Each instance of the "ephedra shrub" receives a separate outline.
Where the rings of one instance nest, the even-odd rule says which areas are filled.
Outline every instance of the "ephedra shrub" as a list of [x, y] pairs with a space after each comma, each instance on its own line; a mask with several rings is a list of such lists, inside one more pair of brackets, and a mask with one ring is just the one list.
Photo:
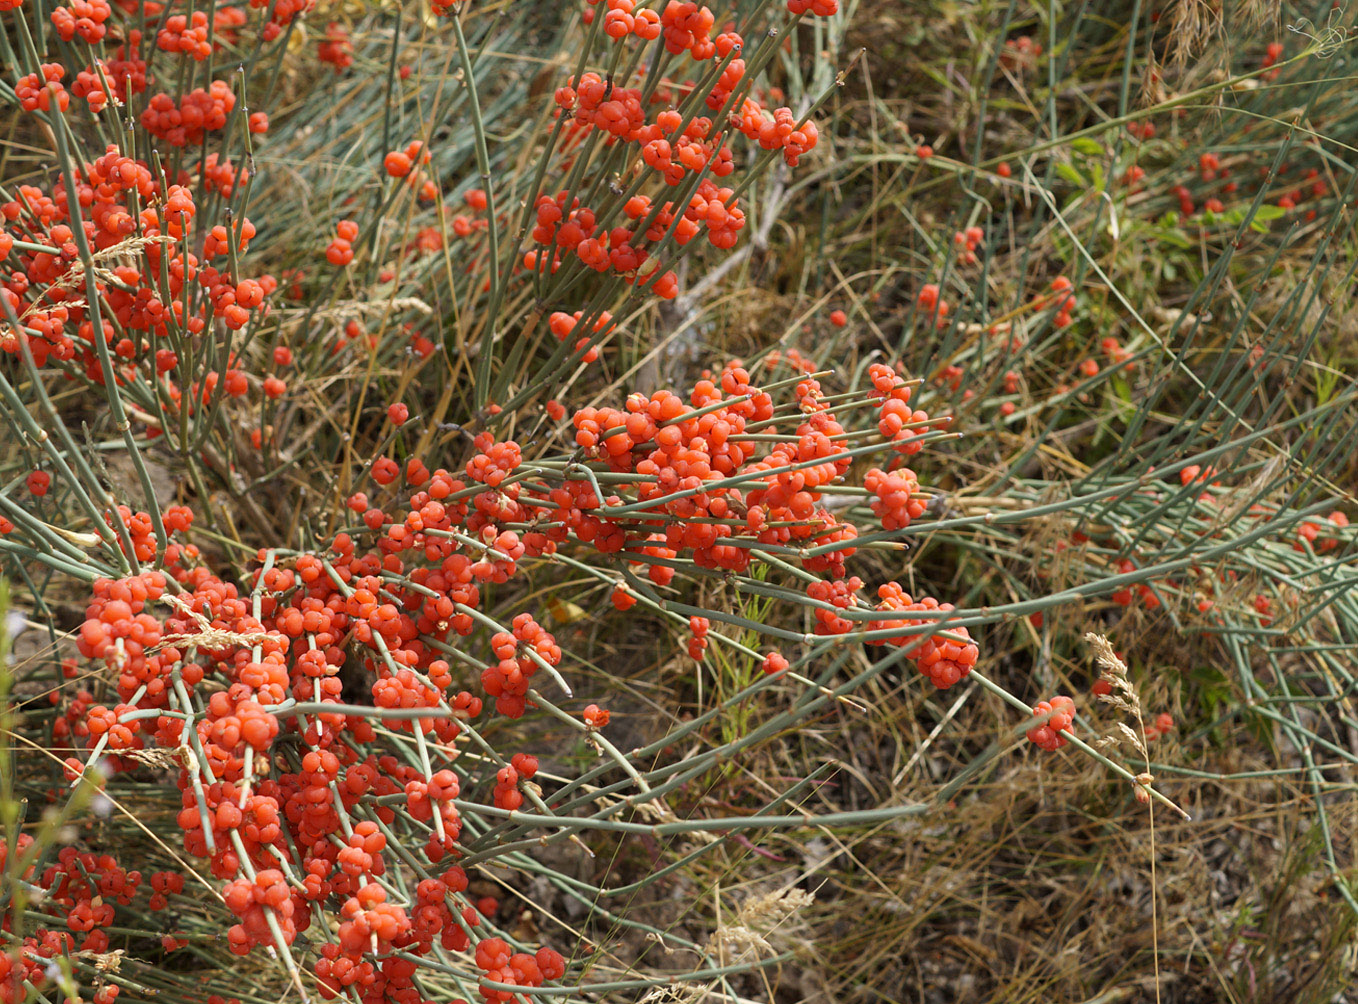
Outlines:
[[[529, 937], [496, 922], [496, 904], [473, 889], [478, 874], [549, 875], [557, 891], [640, 931], [619, 893], [560, 875], [534, 857], [557, 844], [796, 824], [778, 812], [680, 818], [666, 801], [698, 776], [838, 696], [803, 673], [837, 648], [884, 645], [944, 689], [972, 671], [979, 649], [948, 604], [887, 581], [871, 592], [849, 565], [920, 517], [926, 497], [905, 462], [947, 432], [911, 400], [914, 385], [895, 367], [874, 365], [870, 388], [830, 394], [794, 353], [751, 369], [734, 360], [691, 384], [569, 409], [560, 402], [627, 323], [678, 294], [680, 266], [731, 252], [745, 224], [740, 192], [770, 170], [791, 170], [818, 145], [812, 103], [784, 108], [764, 74], [786, 33], [835, 4], [762, 5], [738, 26], [691, 2], [653, 9], [611, 0], [562, 30], [581, 44], [578, 65], [536, 97], [518, 80], [488, 81], [486, 47], [507, 37], [499, 21], [437, 3], [430, 18], [373, 13], [354, 28], [327, 26], [310, 61], [305, 3], [192, 4], [6, 2], [4, 59], [15, 128], [41, 155], [26, 176], [5, 180], [0, 378], [6, 425], [25, 472], [0, 493], [0, 553], [36, 611], [77, 582], [87, 604], [70, 646], [57, 647], [41, 701], [17, 700], [7, 721], [27, 745], [4, 763], [6, 830], [0, 1000], [262, 1000], [283, 994], [362, 1001], [513, 1000], [561, 983], [606, 991], [617, 961], [567, 927]], [[610, 742], [609, 693], [575, 694], [575, 671], [533, 595], [564, 572], [612, 595], [607, 616], [677, 624], [697, 665], [714, 641], [755, 669], [742, 697], [777, 686], [792, 698], [786, 713], [694, 759], [676, 752], [702, 718], [627, 752]], [[269, 173], [273, 104], [332, 68], [350, 95], [376, 96], [379, 115], [353, 123], [364, 165], [333, 178], [323, 150], [306, 160], [338, 209], [323, 220]], [[695, 584], [714, 580], [770, 598], [787, 613], [766, 625], [698, 602]], [[545, 124], [508, 149], [491, 145], [492, 117], [520, 100]], [[243, 986], [221, 951], [277, 960], [277, 987]], [[695, 955], [685, 978], [707, 981], [746, 968], [672, 934]], [[545, 737], [565, 733], [598, 757], [578, 770]], [[277, 140], [288, 153], [318, 141], [305, 122]], [[456, 113], [461, 136], [415, 126], [427, 122]], [[451, 54], [455, 69], [434, 73], [427, 47]], [[835, 493], [860, 503], [852, 519], [826, 503]], [[115, 453], [131, 472], [126, 487], [107, 467]], [[109, 814], [138, 823], [117, 840]], [[867, 818], [921, 811], [895, 804]]]
[[[640, 379], [656, 316], [741, 245], [750, 192], [820, 156], [820, 95], [807, 93], [785, 40], [822, 31], [835, 3], [760, 4], [741, 16], [677, 0], [651, 8], [622, 0], [511, 17], [445, 4], [374, 9], [332, 24], [306, 4], [24, 3], [0, 3], [17, 170], [4, 180], [0, 396], [13, 455], [0, 496], [0, 549], [23, 606], [56, 630], [58, 602], [77, 598], [73, 629], [16, 681], [5, 726], [23, 742], [0, 763], [6, 826], [0, 999], [213, 1000], [488, 1001], [634, 992], [678, 978], [703, 986], [784, 957], [731, 956], [722, 940], [670, 929], [643, 903], [722, 846], [711, 834], [873, 823], [932, 809], [898, 802], [811, 817], [802, 807], [807, 778], [777, 778], [756, 804], [706, 803], [694, 795], [714, 773], [894, 671], [922, 689], [982, 685], [1015, 706], [1013, 726], [1046, 750], [1082, 749], [1069, 697], [1029, 706], [982, 676], [979, 625], [1030, 615], [1040, 604], [968, 611], [903, 562], [902, 538], [927, 522], [937, 450], [954, 439], [946, 378], [924, 384], [893, 358], [839, 373], [791, 350], [714, 364], [674, 385]], [[669, 666], [701, 680], [715, 662], [742, 667], [738, 688], [674, 726], [624, 740], [615, 714], [626, 671], [570, 649], [580, 617], [655, 636]], [[584, 910], [590, 924], [528, 924], [486, 893], [492, 876], [516, 903], [545, 895]], [[621, 860], [625, 842], [643, 844], [648, 863], [587, 880], [560, 865], [566, 854]], [[1055, 280], [1031, 307], [1063, 326], [1075, 301], [1070, 280]], [[949, 304], [936, 285], [920, 289], [929, 332], [946, 330]], [[1149, 786], [1125, 766], [1096, 755], [1144, 798]]]

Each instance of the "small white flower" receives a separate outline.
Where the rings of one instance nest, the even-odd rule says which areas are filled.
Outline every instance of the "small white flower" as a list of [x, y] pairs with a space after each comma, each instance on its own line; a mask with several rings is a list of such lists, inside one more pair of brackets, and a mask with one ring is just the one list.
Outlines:
[[14, 610], [9, 610], [5, 616], [5, 634], [12, 640], [17, 637], [29, 626], [25, 616], [21, 612]]
[[100, 778], [106, 780], [111, 777], [113, 772], [106, 759], [101, 756], [90, 762], [87, 766], [87, 771], [93, 771]]
[[106, 795], [101, 792], [94, 796], [91, 802], [91, 809], [99, 818], [106, 818], [111, 814], [113, 806], [112, 800]]

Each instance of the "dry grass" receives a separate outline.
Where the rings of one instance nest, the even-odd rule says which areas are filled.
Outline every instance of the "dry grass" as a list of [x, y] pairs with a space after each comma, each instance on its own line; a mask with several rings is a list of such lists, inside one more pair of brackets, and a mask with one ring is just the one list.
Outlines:
[[[1054, 692], [1086, 695], [1102, 670], [1115, 685], [1106, 703], [1081, 699], [1085, 738], [1103, 737], [1144, 760], [1156, 785], [1193, 817], [1151, 811], [1127, 784], [1072, 751], [1042, 754], [1017, 732], [1013, 709], [975, 686], [926, 696], [911, 677], [888, 671], [857, 692], [867, 709], [844, 707], [769, 745], [727, 789], [830, 765], [803, 804], [813, 812], [951, 796], [924, 820], [758, 839], [702, 879], [723, 889], [751, 871], [815, 894], [802, 913], [810, 942], [773, 982], [744, 985], [754, 1000], [923, 1002], [1353, 1001], [1355, 916], [1326, 872], [1326, 827], [1343, 881], [1351, 881], [1358, 830], [1352, 759], [1325, 755], [1322, 823], [1316, 816], [1317, 790], [1294, 738], [1258, 716], [1216, 635], [1185, 635], [1165, 612], [1081, 601], [1047, 610], [1040, 628], [1024, 620], [986, 633], [989, 658], [979, 669], [1033, 701]], [[841, 52], [865, 41], [869, 52], [842, 96], [836, 154], [842, 159], [807, 191], [741, 280], [758, 282], [759, 292], [710, 307], [717, 350], [747, 357], [775, 341], [814, 351], [830, 305], [850, 310], [847, 338], [837, 334], [832, 361], [850, 372], [873, 357], [904, 352], [908, 366], [925, 374], [950, 350], [928, 345], [909, 303], [952, 230], [987, 198], [998, 209], [1004, 188], [956, 184], [900, 155], [921, 139], [965, 163], [979, 132], [986, 158], [1046, 138], [1042, 128], [1050, 108], [1065, 135], [1114, 115], [1125, 39], [1089, 11], [1087, 36], [1062, 52], [1064, 77], [1047, 89], [1044, 69], [1028, 76], [1002, 70], [988, 98], [975, 87], [997, 45], [1003, 5], [988, 14], [951, 5], [877, 7], [859, 12]], [[1223, 345], [1251, 291], [1251, 339], [1297, 283], [1313, 281], [1319, 230], [1297, 240], [1271, 265], [1277, 280], [1249, 288], [1263, 257], [1244, 257], [1206, 310], [1194, 301], [1193, 259], [1212, 265], [1206, 248], [1185, 256], [1190, 268], [1169, 279], [1148, 263], [1156, 244], [1145, 233], [1124, 234], [1123, 248], [1094, 254], [1153, 327], [1154, 338], [1176, 338], [1200, 321], [1204, 360]], [[1101, 394], [1073, 406], [1058, 433], [1040, 421], [997, 433], [990, 420], [956, 401], [969, 436], [933, 473], [937, 485], [966, 489], [948, 508], [995, 508], [1014, 457], [1030, 454], [1026, 474], [1050, 481], [1054, 490], [1111, 448], [1099, 428], [1116, 421], [1117, 403]], [[1055, 590], [1082, 581], [1083, 557], [1052, 550], [1086, 523], [1065, 513], [1024, 525], [1017, 539], [979, 531], [959, 550], [929, 541], [905, 566], [881, 568], [974, 592], [972, 602], [1015, 599], [1014, 586]], [[1204, 65], [1236, 65], [1295, 11], [1252, 2], [1227, 12], [1196, 1], [1171, 5], [1160, 15], [1161, 101], [1201, 84]], [[1039, 286], [1074, 263], [1067, 233], [1050, 218], [1035, 230], [1036, 186], [1003, 198], [1004, 212], [981, 211], [1000, 238], [984, 266], [992, 317], [1003, 314], [1014, 290]], [[1147, 148], [1144, 204], [1175, 183], [1200, 151], [1239, 139], [1238, 122], [1213, 112], [1172, 123], [1176, 143]], [[1315, 377], [1353, 374], [1357, 347], [1335, 317], [1311, 300], [1292, 317], [1324, 328], [1295, 400], [1315, 400]], [[1102, 287], [1107, 325], [1100, 334], [1139, 334]], [[1308, 711], [1306, 722], [1357, 754], [1352, 732]], [[1334, 91], [1315, 120], [1343, 123], [1336, 142], [1348, 142], [1351, 126]], [[1317, 473], [1351, 503], [1352, 461]], [[1058, 367], [1080, 349], [1050, 337], [1036, 357]], [[1169, 429], [1190, 396], [1165, 399], [1149, 427]], [[1143, 719], [1174, 715], [1176, 729], [1144, 742]], [[1045, 13], [1012, 23], [1046, 41]], [[1279, 662], [1251, 656], [1265, 688]]]

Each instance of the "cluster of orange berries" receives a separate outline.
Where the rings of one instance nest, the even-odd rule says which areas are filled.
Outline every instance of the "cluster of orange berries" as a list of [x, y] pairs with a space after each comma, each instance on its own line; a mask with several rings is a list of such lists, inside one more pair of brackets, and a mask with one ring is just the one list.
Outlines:
[[420, 197], [427, 201], [436, 198], [439, 190], [436, 182], [432, 178], [427, 178], [419, 168], [427, 167], [432, 159], [432, 153], [421, 140], [413, 140], [402, 150], [391, 151], [385, 155], [383, 165], [385, 172], [392, 178], [407, 179], [406, 183], [413, 188], [418, 188]]
[[[477, 943], [475, 955], [476, 964], [487, 981], [518, 986], [530, 990], [548, 980], [559, 979], [565, 972], [564, 960], [560, 954], [549, 948], [540, 949], [535, 956], [516, 952], [503, 940], [498, 938], [486, 938]], [[520, 995], [512, 990], [494, 989], [483, 984], [479, 989], [486, 1002], [512, 1002]]]
[[784, 672], [789, 668], [790, 664], [786, 657], [781, 652], [775, 651], [768, 652], [761, 664], [761, 668], [764, 674], [769, 675], [775, 675]]
[[481, 682], [488, 696], [495, 698], [497, 711], [512, 717], [520, 717], [527, 704], [527, 695], [531, 680], [540, 665], [554, 666], [560, 663], [562, 654], [552, 635], [544, 629], [527, 612], [515, 616], [512, 632], [499, 632], [491, 638], [492, 649], [499, 660], [498, 664], [486, 668], [482, 673]]
[[[1265, 54], [1260, 63], [1261, 68], [1275, 67], [1282, 57], [1284, 50], [1282, 43], [1274, 42], [1267, 45]], [[1275, 68], [1265, 75], [1266, 80], [1276, 80], [1282, 68]]]
[[[470, 237], [474, 232], [487, 230], [490, 222], [486, 219], [470, 217], [464, 214], [456, 214], [452, 220], [451, 228], [455, 236], [462, 238]], [[464, 202], [468, 209], [474, 213], [484, 212], [488, 206], [488, 196], [484, 189], [474, 188], [466, 191], [463, 196]]]
[[1042, 300], [1042, 306], [1050, 306], [1055, 308], [1054, 325], [1060, 329], [1069, 326], [1072, 320], [1072, 314], [1077, 302], [1073, 289], [1073, 284], [1070, 279], [1064, 276], [1058, 276], [1050, 283], [1051, 296]]
[[[710, 8], [685, 0], [670, 0], [658, 15], [627, 0], [607, 0], [603, 31], [617, 41], [634, 35], [645, 41], [658, 40], [671, 56], [686, 53], [697, 62], [715, 62], [722, 67], [701, 97], [713, 113], [731, 109], [724, 119], [684, 113], [671, 106], [650, 117], [646, 106], [671, 102], [679, 93], [692, 97], [692, 87], [665, 80], [645, 91], [592, 71], [571, 78], [554, 93], [558, 117], [569, 116], [565, 143], [575, 149], [590, 132], [604, 132], [606, 145], [629, 143], [638, 146], [643, 164], [655, 171], [667, 186], [678, 186], [697, 172], [708, 172], [686, 206], [653, 203], [649, 196], [635, 195], [626, 203], [626, 214], [640, 225], [596, 232], [596, 211], [565, 194], [539, 197], [534, 242], [548, 249], [528, 251], [522, 263], [525, 269], [556, 272], [566, 254], [574, 254], [585, 266], [601, 272], [612, 270], [668, 299], [678, 291], [673, 273], [654, 265], [642, 276], [640, 272], [651, 258], [650, 248], [670, 236], [682, 247], [705, 226], [711, 243], [721, 249], [733, 248], [745, 218], [732, 190], [712, 181], [729, 176], [736, 166], [726, 137], [740, 131], [767, 151], [780, 151], [790, 167], [819, 142], [815, 123], [799, 120], [789, 108], [768, 109], [752, 96], [742, 97], [733, 109], [732, 103], [745, 83], [744, 38], [731, 26], [714, 35], [716, 19]], [[828, 15], [836, 4], [816, 3], [813, 13]], [[593, 22], [594, 6], [585, 10], [585, 21]], [[800, 5], [795, 13], [805, 13], [812, 5]]]
[[[64, 185], [56, 185], [50, 195], [36, 186], [19, 185], [16, 199], [0, 205], [7, 227], [5, 242], [18, 266], [4, 277], [0, 292], [16, 316], [24, 316], [22, 329], [0, 326], [0, 352], [20, 356], [25, 342], [36, 366], [76, 361], [85, 379], [100, 386], [105, 379], [94, 339], [102, 337], [116, 363], [115, 378], [121, 382], [133, 378], [138, 366], [151, 369], [164, 380], [170, 415], [207, 405], [220, 382], [234, 393], [243, 393], [249, 386], [227, 372], [209, 372], [204, 380], [186, 388], [171, 379], [180, 362], [170, 336], [203, 332], [215, 317], [235, 331], [268, 311], [267, 298], [278, 286], [271, 275], [233, 280], [211, 261], [247, 249], [256, 229], [247, 218], [203, 229], [202, 257], [184, 250], [184, 238], [192, 230], [198, 211], [192, 192], [195, 176], [182, 170], [176, 180], [156, 176], [148, 164], [125, 156], [113, 145], [102, 156], [86, 164], [74, 182], [92, 251], [104, 251], [136, 235], [144, 242], [142, 263], [113, 265], [97, 284], [105, 305], [101, 331], [96, 335], [81, 285], [66, 280], [79, 263]], [[230, 165], [210, 159], [200, 168], [217, 188], [239, 183]], [[51, 250], [19, 251], [13, 244], [14, 237]], [[279, 383], [264, 382], [266, 391], [281, 392]], [[150, 426], [147, 434], [161, 435], [159, 424]]]
[[19, 100], [21, 107], [28, 111], [50, 112], [54, 106], [59, 111], [64, 112], [68, 109], [70, 96], [60, 82], [65, 73], [65, 68], [60, 64], [41, 64], [41, 74], [29, 74], [19, 79], [15, 86], [15, 93]]
[[106, 0], [73, 0], [69, 5], [54, 7], [50, 19], [58, 34], [62, 39], [69, 42], [78, 36], [84, 41], [92, 45], [102, 41], [107, 31], [106, 22], [112, 14], [112, 9]]
[[1298, 538], [1292, 545], [1295, 550], [1303, 551], [1308, 544], [1318, 553], [1328, 553], [1338, 548], [1341, 540], [1332, 532], [1349, 527], [1350, 521], [1344, 512], [1336, 510], [1329, 514], [1324, 523], [1313, 520], [1304, 521], [1298, 531]]
[[318, 42], [318, 58], [323, 62], [330, 63], [338, 74], [353, 64], [354, 60], [352, 40], [346, 28], [336, 22], [330, 22], [327, 27], [325, 36]]
[[927, 502], [920, 494], [917, 476], [908, 468], [899, 468], [890, 472], [877, 468], [871, 468], [864, 477], [864, 486], [873, 496], [871, 507], [886, 530], [902, 529], [925, 513]]
[[[964, 627], [948, 627], [944, 624], [945, 633], [911, 633], [875, 639], [869, 643], [876, 645], [885, 644], [904, 648], [907, 657], [914, 661], [918, 670], [927, 676], [936, 687], [946, 690], [967, 676], [975, 665], [980, 651]], [[910, 617], [912, 613], [945, 614], [953, 610], [953, 606], [930, 597], [915, 601], [895, 581], [883, 584], [878, 590], [879, 603], [871, 608], [878, 612], [889, 612], [894, 615], [906, 614], [869, 622], [868, 631], [895, 630], [942, 624], [937, 618]]]
[[357, 222], [350, 220], [341, 220], [336, 225], [336, 236], [326, 248], [326, 258], [329, 263], [337, 267], [347, 266], [354, 258], [353, 243], [359, 237], [359, 228]]
[[1000, 64], [1012, 71], [1024, 71], [1032, 68], [1045, 49], [1042, 44], [1029, 35], [1014, 38], [1006, 39], [1000, 55]]
[[755, 141], [765, 150], [781, 150], [786, 164], [790, 167], [798, 166], [800, 158], [818, 145], [819, 135], [815, 123], [809, 119], [798, 120], [790, 108], [782, 107], [773, 111], [771, 118], [758, 102], [748, 99], [743, 102], [739, 114], [732, 117], [736, 127], [749, 138]]
[[208, 17], [205, 11], [194, 11], [190, 17], [180, 14], [168, 16], [157, 35], [157, 47], [163, 51], [191, 56], [196, 61], [204, 61], [213, 54], [213, 48], [209, 38]]
[[[573, 315], [562, 312], [553, 312], [549, 318], [549, 329], [561, 342], [571, 335], [583, 315], [583, 311], [576, 311]], [[595, 362], [598, 356], [598, 347], [590, 337], [584, 337], [575, 342], [575, 349], [585, 363]], [[596, 339], [605, 336], [612, 328], [612, 314], [602, 310], [592, 326]]]
[[922, 286], [916, 298], [918, 308], [933, 317], [938, 328], [943, 329], [947, 324], [946, 319], [951, 311], [951, 306], [941, 295], [940, 287], [936, 284], [929, 283]]
[[[30, 908], [39, 910], [67, 928], [57, 931], [42, 925], [23, 938], [18, 950], [0, 954], [0, 1001], [16, 1004], [31, 998], [31, 988], [40, 988], [58, 971], [54, 960], [80, 952], [98, 955], [109, 952], [110, 942], [107, 930], [116, 921], [115, 906], [129, 906], [138, 895], [144, 877], [137, 871], [125, 871], [112, 856], [82, 853], [69, 846], [58, 851], [57, 860], [38, 875], [36, 864], [31, 863], [19, 878], [42, 893]], [[178, 883], [167, 881], [167, 873], [156, 872], [151, 879], [156, 892], [151, 898], [151, 909], [164, 909], [164, 891], [182, 891], [182, 876]], [[118, 984], [102, 984], [93, 995], [94, 1004], [113, 1004], [121, 992]], [[30, 851], [35, 839], [23, 832], [15, 840], [14, 851], [21, 858]], [[0, 845], [0, 868], [4, 867], [11, 849], [7, 841]], [[167, 935], [169, 951], [184, 944]], [[6, 930], [12, 923], [8, 914], [4, 919]]]
[[511, 811], [519, 808], [523, 802], [523, 796], [520, 786], [520, 780], [531, 780], [536, 774], [539, 766], [537, 758], [523, 753], [516, 753], [511, 759], [511, 764], [498, 770], [493, 796], [494, 803], [497, 807]]
[[1049, 751], [1054, 751], [1061, 748], [1067, 744], [1066, 734], [1073, 734], [1073, 723], [1076, 712], [1073, 699], [1059, 694], [1048, 701], [1039, 702], [1033, 709], [1033, 717], [1044, 717], [1046, 722], [1036, 725], [1027, 731], [1027, 738], [1040, 748]]
[[607, 726], [611, 717], [611, 712], [594, 704], [590, 704], [581, 713], [582, 720], [590, 729], [599, 730]]
[[1156, 741], [1175, 729], [1176, 725], [1173, 715], [1167, 712], [1159, 712], [1151, 722], [1143, 727], [1143, 733], [1147, 741]]
[[[750, 548], [737, 545], [741, 535], [767, 544], [832, 545], [856, 535], [856, 530], [818, 506], [818, 487], [841, 476], [851, 460], [846, 449], [835, 441], [844, 432], [828, 411], [817, 409], [818, 387], [810, 379], [798, 388], [805, 414], [794, 435], [755, 461], [755, 443], [741, 436], [748, 422], [767, 422], [774, 414], [771, 396], [751, 386], [748, 371], [734, 362], [721, 373], [721, 391], [712, 380], [698, 382], [687, 403], [669, 392], [658, 392], [648, 400], [638, 394], [628, 398], [626, 412], [583, 411], [576, 414], [577, 442], [619, 472], [636, 472], [638, 505], [660, 499], [659, 515], [665, 516], [662, 541], [669, 551], [688, 554], [700, 566], [743, 571], [750, 563]], [[649, 532], [618, 535], [605, 526], [590, 532], [597, 539], [601, 531], [620, 548], [630, 536], [637, 539], [642, 555], [658, 543]], [[854, 550], [837, 548], [828, 555], [808, 556], [802, 562], [811, 571], [832, 569]], [[730, 477], [743, 470], [748, 478], [746, 488], [703, 489], [704, 483]], [[689, 410], [705, 413], [684, 418]], [[723, 395], [733, 399], [722, 406]]]
[[977, 226], [972, 226], [958, 232], [953, 236], [953, 242], [958, 252], [958, 260], [965, 265], [972, 265], [977, 263], [978, 259], [976, 250], [984, 239], [984, 230]]
[[913, 388], [890, 366], [883, 364], [872, 364], [869, 368], [869, 377], [872, 383], [871, 396], [881, 400], [878, 425], [879, 432], [896, 444], [895, 449], [902, 454], [911, 455], [919, 453], [923, 447], [922, 434], [932, 425], [946, 426], [949, 422], [945, 417], [933, 421], [925, 411], [909, 408]]
[[253, 8], [270, 11], [270, 17], [261, 34], [264, 41], [272, 41], [278, 37], [284, 29], [296, 19], [303, 16], [314, 8], [316, 0], [249, 0], [249, 5]]
[[[910, 617], [912, 613], [947, 613], [955, 609], [949, 604], [941, 604], [930, 596], [915, 602], [896, 581], [885, 582], [878, 590], [879, 603], [870, 607], [857, 596], [864, 584], [859, 577], [812, 582], [807, 589], [808, 596], [815, 601], [816, 633], [822, 635], [846, 634], [855, 629], [855, 621], [836, 611], [851, 612], [870, 618], [874, 613], [891, 613], [889, 618], [867, 620], [866, 628], [871, 634], [868, 643], [875, 646], [888, 645], [903, 649], [907, 658], [939, 689], [948, 689], [968, 675], [979, 657], [979, 651], [964, 627], [944, 628], [945, 633], [916, 630], [940, 624], [934, 617]], [[902, 632], [883, 635], [879, 632]]]
[[[652, 9], [644, 8], [638, 10], [633, 0], [607, 0], [604, 24], [604, 32], [609, 38], [618, 41], [632, 34], [646, 41], [653, 41], [661, 35], [660, 15]], [[591, 7], [583, 12], [583, 21], [587, 24], [592, 24], [596, 15], [593, 7], [598, 5], [598, 0], [590, 0]]]
[[695, 661], [701, 661], [709, 643], [707, 636], [710, 629], [710, 621], [707, 617], [691, 616], [689, 620], [690, 637], [688, 643], [688, 653]]
[[203, 143], [206, 132], [224, 129], [237, 100], [229, 84], [217, 79], [206, 88], [198, 88], [184, 95], [177, 103], [172, 95], [162, 92], [153, 96], [141, 116], [141, 123], [148, 133], [175, 147], [197, 146]]
[[[478, 604], [471, 561], [447, 547], [441, 565], [407, 569], [413, 586], [423, 591], [382, 603], [389, 587], [376, 573], [401, 568], [402, 543], [438, 526], [450, 512], [473, 527], [479, 514], [416, 492], [406, 521], [386, 526], [385, 548], [361, 556], [345, 534], [335, 540], [329, 561], [306, 555], [256, 574], [262, 619], [234, 587], [177, 560], [166, 561], [166, 571], [98, 582], [80, 637], [81, 652], [117, 669], [124, 702], [113, 708], [83, 705], [86, 741], [115, 771], [135, 765], [121, 756], [148, 743], [175, 750], [184, 744], [185, 718], [151, 711], [170, 711], [172, 679], [192, 693], [209, 676], [225, 676], [226, 689], [213, 691], [201, 716], [188, 718], [204, 760], [179, 772], [184, 804], [178, 818], [188, 853], [209, 858], [212, 873], [225, 881], [224, 900], [239, 922], [227, 932], [232, 951], [243, 954], [280, 936], [289, 944], [312, 922], [312, 904], [339, 904], [336, 941], [322, 945], [315, 969], [328, 998], [351, 986], [374, 1000], [404, 992], [414, 971], [394, 975], [371, 958], [372, 944], [422, 954], [436, 934], [446, 947], [467, 948], [462, 926], [476, 923], [470, 902], [456, 924], [444, 899], [423, 898], [416, 918], [392, 903], [373, 878], [384, 872], [387, 838], [374, 822], [359, 820], [336, 845], [330, 838], [366, 803], [389, 826], [398, 808], [370, 800], [404, 794], [401, 810], [417, 821], [440, 819], [423, 852], [431, 864], [457, 852], [459, 775], [445, 768], [428, 776], [392, 757], [359, 752], [377, 738], [368, 719], [338, 711], [293, 718], [270, 710], [293, 700], [337, 704], [341, 698], [342, 635], [354, 637], [368, 654], [374, 708], [431, 708], [431, 718], [390, 722], [390, 727], [425, 730], [444, 743], [458, 734], [460, 719], [479, 716], [482, 703], [465, 691], [453, 696], [451, 668], [418, 639], [458, 629], [469, 634], [475, 623], [456, 606]], [[552, 638], [525, 613], [492, 646], [515, 681], [561, 658]], [[295, 767], [249, 785], [248, 751], [266, 756], [283, 730], [296, 728], [309, 748]], [[537, 773], [536, 759], [520, 754], [497, 775], [496, 805], [521, 805], [520, 785]], [[432, 475], [407, 466], [407, 473], [445, 499], [460, 485], [441, 470]], [[524, 689], [511, 681], [497, 703], [504, 714], [522, 713]], [[150, 612], [165, 594], [169, 576], [182, 590], [168, 617]], [[457, 868], [441, 877], [445, 898], [467, 885]], [[502, 556], [480, 574], [512, 573], [512, 562]], [[489, 468], [514, 456], [488, 444]], [[435, 540], [455, 544], [445, 536], [414, 545], [427, 560]], [[198, 637], [196, 661], [188, 662], [184, 645]], [[497, 548], [513, 548], [507, 533], [492, 537]], [[79, 776], [85, 768], [72, 758], [67, 777]], [[164, 879], [156, 892], [174, 892], [177, 884]], [[189, 776], [206, 770], [199, 786]], [[301, 887], [286, 875], [304, 875]]]
[[[623, 275], [627, 282], [649, 287], [659, 297], [671, 300], [677, 293], [677, 278], [672, 271], [661, 272], [657, 266], [641, 274], [642, 267], [651, 257], [632, 229], [617, 227], [600, 235], [596, 232], [595, 213], [572, 198], [569, 213], [565, 208], [567, 193], [562, 192], [555, 198], [545, 195], [539, 197], [536, 208], [536, 225], [532, 232], [533, 240], [549, 250], [526, 252], [522, 262], [524, 268], [533, 272], [544, 266], [554, 273], [561, 267], [563, 254], [572, 254], [586, 266], [600, 272], [613, 270]], [[657, 220], [645, 234], [646, 239], [657, 241], [664, 237], [664, 226]], [[640, 206], [629, 203], [629, 211], [645, 212]], [[698, 231], [694, 223], [689, 238]]]
[[305, 900], [300, 901], [301, 911], [297, 909], [301, 897], [291, 891], [282, 870], [272, 868], [258, 871], [253, 880], [242, 877], [227, 884], [223, 891], [223, 899], [228, 909], [241, 921], [227, 930], [228, 945], [233, 953], [245, 956], [253, 946], [269, 943], [272, 938], [269, 921], [270, 916], [276, 919], [287, 943], [291, 944], [296, 937], [297, 927], [293, 917], [299, 913], [304, 919], [307, 914]]
[[839, 615], [835, 610], [848, 610], [854, 606], [856, 594], [863, 588], [863, 582], [858, 576], [830, 581], [819, 580], [808, 584], [807, 595], [818, 604], [813, 611], [816, 622], [816, 633], [822, 635], [846, 634], [853, 630], [854, 622]]

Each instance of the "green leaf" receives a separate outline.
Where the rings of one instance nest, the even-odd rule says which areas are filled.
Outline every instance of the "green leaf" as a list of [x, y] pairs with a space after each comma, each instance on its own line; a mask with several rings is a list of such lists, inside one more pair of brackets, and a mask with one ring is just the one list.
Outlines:
[[1055, 168], [1057, 173], [1063, 178], [1075, 185], [1084, 187], [1087, 183], [1083, 175], [1072, 165], [1065, 163], [1058, 163]]
[[1091, 138], [1086, 137], [1082, 137], [1071, 140], [1071, 148], [1075, 151], [1084, 155], [1093, 156], [1103, 155], [1105, 151], [1103, 146]]
[[1192, 243], [1188, 235], [1183, 231], [1177, 228], [1167, 228], [1161, 230], [1158, 235], [1160, 240], [1163, 242], [1179, 248], [1188, 249], [1192, 247]]
[[1120, 374], [1116, 374], [1110, 380], [1110, 384], [1117, 397], [1124, 402], [1130, 404], [1131, 402], [1131, 391], [1129, 386], [1125, 380]]
[[1267, 222], [1281, 218], [1285, 215], [1285, 210], [1275, 205], [1261, 205], [1252, 215], [1245, 208], [1236, 208], [1226, 213], [1221, 217], [1231, 225], [1239, 226], [1249, 215], [1249, 225], [1252, 230], [1263, 233], [1268, 232]]

